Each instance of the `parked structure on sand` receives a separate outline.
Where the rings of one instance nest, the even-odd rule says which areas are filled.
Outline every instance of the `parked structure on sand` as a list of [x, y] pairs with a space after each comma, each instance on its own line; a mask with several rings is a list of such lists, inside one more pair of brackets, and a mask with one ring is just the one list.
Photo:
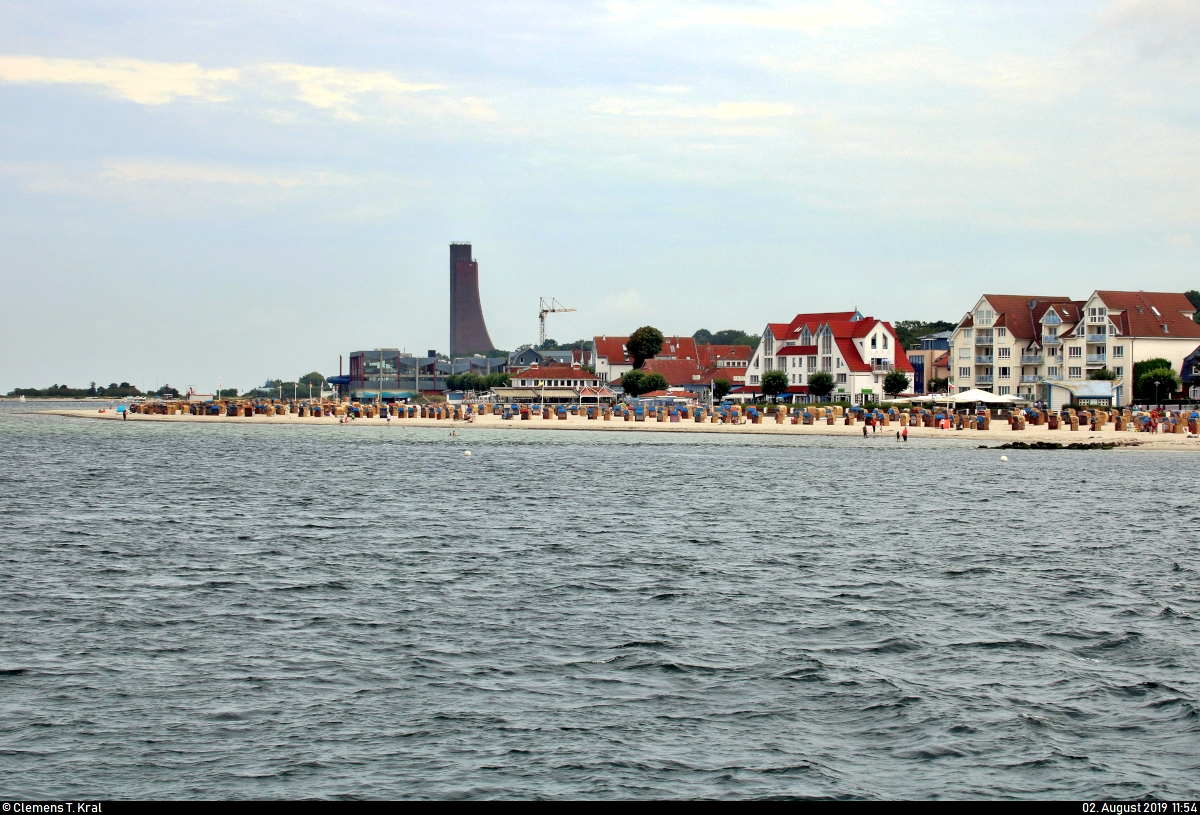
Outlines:
[[482, 311], [478, 283], [479, 276], [478, 263], [473, 259], [471, 243], [451, 243], [450, 251], [450, 356], [454, 357], [487, 352], [495, 350], [487, 330]]
[[[957, 325], [950, 342], [952, 391], [975, 389], [1056, 404], [1079, 400], [1123, 406], [1134, 400], [1133, 366], [1137, 362], [1160, 357], [1168, 359], [1177, 372], [1200, 340], [1200, 326], [1193, 321], [1196, 309], [1182, 293], [1098, 291], [1080, 302], [1066, 297], [983, 295]], [[1089, 380], [1089, 374], [1106, 368], [1116, 376], [1115, 380]]]
[[832, 374], [835, 383], [831, 399], [861, 405], [883, 400], [882, 381], [893, 370], [903, 371], [912, 379], [913, 369], [890, 323], [863, 315], [856, 310], [847, 312], [798, 314], [788, 323], [768, 323], [762, 334], [762, 339], [748, 366], [745, 386], [732, 392], [733, 398], [757, 398], [761, 393], [761, 377], [768, 371], [777, 370], [785, 372], [790, 380], [788, 390], [779, 398], [783, 401], [810, 402], [817, 398], [809, 394], [808, 382], [811, 375], [820, 371]]

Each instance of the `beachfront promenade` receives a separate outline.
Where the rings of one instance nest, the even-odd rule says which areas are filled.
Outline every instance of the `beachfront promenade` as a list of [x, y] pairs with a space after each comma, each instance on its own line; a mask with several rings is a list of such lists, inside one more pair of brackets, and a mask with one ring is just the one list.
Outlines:
[[[730, 435], [767, 435], [863, 438], [863, 425], [859, 421], [853, 425], [817, 423], [811, 425], [767, 422], [760, 424], [715, 424], [690, 421], [670, 422], [591, 419], [567, 414], [567, 418], [504, 419], [496, 415], [477, 416], [470, 420], [419, 418], [359, 418], [342, 422], [341, 417], [303, 417], [292, 415], [217, 416], [133, 414], [126, 420], [112, 411], [53, 409], [42, 413], [68, 417], [133, 422], [225, 424], [238, 425], [320, 425], [345, 427], [408, 427], [513, 430], [570, 430], [612, 432], [711, 433]], [[908, 427], [909, 440], [952, 440], [994, 444], [1006, 442], [1109, 443], [1136, 445], [1144, 449], [1200, 450], [1200, 438], [1190, 438], [1185, 434], [1166, 434], [1117, 431], [1111, 422], [1104, 429], [1093, 431], [1085, 428], [1075, 431], [1065, 428], [1051, 430], [1046, 426], [1029, 425], [1023, 430], [1012, 430], [1006, 422], [994, 420], [988, 430], [947, 430], [924, 427]], [[868, 426], [868, 437], [894, 440], [901, 427], [894, 422], [873, 432]]]

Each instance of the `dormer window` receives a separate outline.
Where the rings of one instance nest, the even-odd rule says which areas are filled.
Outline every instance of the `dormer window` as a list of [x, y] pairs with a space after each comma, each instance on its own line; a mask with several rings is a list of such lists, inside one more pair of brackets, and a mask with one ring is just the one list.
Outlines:
[[873, 349], [877, 349], [877, 339], [876, 335], [872, 335], [870, 342], [871, 343], [870, 347]]

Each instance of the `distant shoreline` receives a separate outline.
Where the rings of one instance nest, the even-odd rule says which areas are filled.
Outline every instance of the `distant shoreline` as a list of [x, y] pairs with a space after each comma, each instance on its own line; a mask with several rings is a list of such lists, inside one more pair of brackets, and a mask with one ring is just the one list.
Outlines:
[[[761, 424], [726, 425], [694, 422], [630, 422], [569, 416], [566, 420], [556, 419], [506, 420], [494, 415], [477, 417], [475, 421], [426, 419], [355, 419], [343, 425], [337, 417], [260, 416], [247, 417], [133, 414], [125, 421], [116, 412], [60, 409], [36, 411], [41, 414], [94, 420], [168, 423], [229, 424], [246, 426], [295, 425], [382, 427], [386, 426], [436, 428], [460, 430], [475, 428], [521, 431], [530, 429], [617, 432], [675, 433], [706, 433], [728, 435], [769, 435], [799, 437], [831, 437], [862, 438], [862, 422], [852, 426], [821, 424], [805, 425], [779, 424], [766, 420]], [[1047, 426], [1029, 426], [1023, 431], [1012, 431], [1006, 422], [995, 422], [990, 430], [943, 430], [921, 427], [908, 429], [910, 440], [975, 441], [981, 444], [1006, 442], [1113, 443], [1124, 449], [1140, 449], [1200, 452], [1200, 438], [1187, 439], [1186, 434], [1145, 434], [1109, 429], [1098, 431], [1049, 430]], [[867, 435], [874, 438], [893, 437], [903, 429], [894, 424]]]

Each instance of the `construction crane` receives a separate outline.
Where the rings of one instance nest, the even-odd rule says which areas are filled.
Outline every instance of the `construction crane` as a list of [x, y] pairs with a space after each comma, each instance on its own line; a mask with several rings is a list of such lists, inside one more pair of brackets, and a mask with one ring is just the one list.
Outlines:
[[545, 323], [547, 313], [575, 312], [577, 309], [563, 307], [556, 299], [550, 298], [548, 303], [546, 298], [540, 298], [539, 307], [539, 320], [540, 324], [539, 333], [539, 347], [545, 344], [546, 336]]

